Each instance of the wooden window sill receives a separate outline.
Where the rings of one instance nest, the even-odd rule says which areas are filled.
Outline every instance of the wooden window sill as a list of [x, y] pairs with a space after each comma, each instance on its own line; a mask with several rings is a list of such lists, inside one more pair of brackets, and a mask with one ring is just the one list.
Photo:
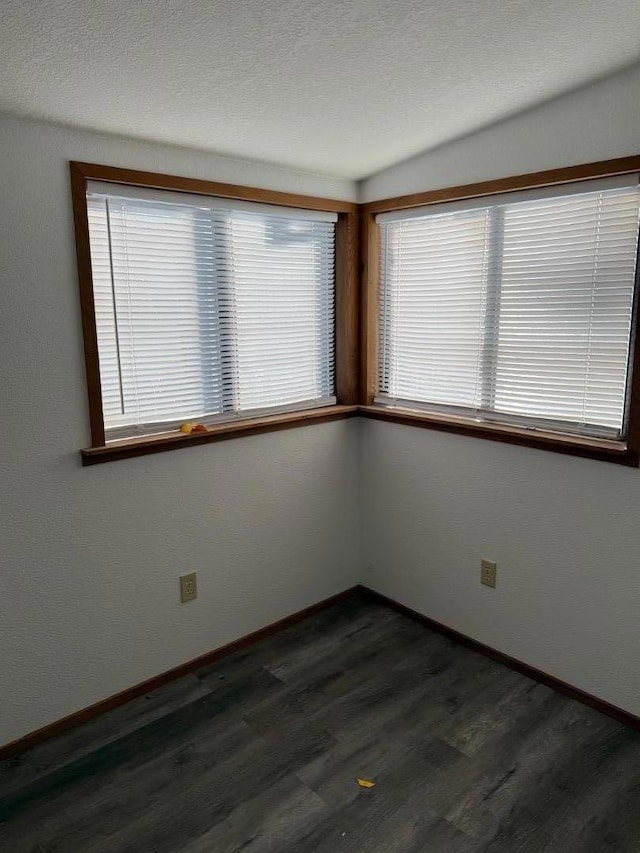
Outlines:
[[81, 451], [82, 463], [85, 466], [172, 450], [245, 436], [315, 424], [348, 418], [358, 414], [358, 407], [354, 405], [334, 405], [331, 406], [211, 425], [206, 433], [185, 435], [175, 432], [126, 439], [110, 442], [103, 446], [90, 447]]
[[470, 418], [457, 417], [397, 408], [391, 408], [378, 405], [359, 406], [359, 412], [362, 416], [412, 426], [450, 432], [567, 454], [606, 461], [633, 467], [639, 467], [638, 453], [628, 447], [626, 443], [538, 430], [534, 431], [515, 426], [481, 422]]
[[174, 432], [115, 441], [103, 446], [92, 447], [81, 450], [82, 464], [86, 466], [124, 459], [241, 437], [360, 416], [412, 426], [449, 432], [615, 463], [639, 468], [638, 454], [624, 443], [544, 431], [531, 431], [516, 426], [485, 423], [471, 419], [376, 405], [359, 406], [349, 405], [333, 406], [211, 425], [206, 433], [184, 435]]

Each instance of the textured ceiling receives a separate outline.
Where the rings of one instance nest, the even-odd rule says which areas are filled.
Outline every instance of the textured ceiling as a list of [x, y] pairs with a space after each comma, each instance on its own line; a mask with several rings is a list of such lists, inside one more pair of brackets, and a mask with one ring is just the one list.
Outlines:
[[0, 109], [72, 125], [185, 145], [347, 178], [359, 178], [587, 82], [640, 59], [640, 0], [277, 0], [3, 0], [0, 33]]

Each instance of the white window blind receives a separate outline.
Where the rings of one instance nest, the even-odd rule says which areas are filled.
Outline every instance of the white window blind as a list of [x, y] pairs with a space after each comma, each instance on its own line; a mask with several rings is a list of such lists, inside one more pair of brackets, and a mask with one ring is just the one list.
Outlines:
[[634, 311], [640, 201], [637, 175], [620, 180], [576, 185], [389, 214], [377, 217], [382, 231], [379, 403], [469, 414], [477, 418], [597, 436], [618, 438], [624, 436], [631, 335]]
[[93, 281], [104, 420], [107, 439], [165, 431], [187, 420], [209, 422], [334, 403], [334, 214], [293, 210], [177, 193], [94, 183], [89, 184], [87, 195]]

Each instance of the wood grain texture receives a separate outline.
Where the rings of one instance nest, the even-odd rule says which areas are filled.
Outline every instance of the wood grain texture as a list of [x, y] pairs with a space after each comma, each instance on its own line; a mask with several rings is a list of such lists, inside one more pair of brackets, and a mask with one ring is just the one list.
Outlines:
[[99, 364], [97, 334], [94, 303], [90, 245], [86, 197], [86, 178], [78, 163], [70, 162], [71, 189], [75, 234], [75, 239], [82, 324], [91, 436], [93, 446], [105, 445], [105, 437]]
[[629, 360], [631, 376], [627, 391], [627, 443], [631, 453], [635, 454], [636, 460], [640, 460], [640, 241], [639, 241], [636, 258], [636, 282], [632, 320], [631, 339], [631, 350]]
[[[373, 406], [377, 385], [377, 328], [379, 313], [377, 302], [380, 280], [378, 264], [379, 246], [379, 229], [375, 224], [375, 216], [379, 213], [522, 190], [640, 172], [640, 155], [561, 168], [378, 200], [361, 205], [363, 262], [362, 267], [363, 310], [361, 352], [361, 366], [362, 384], [360, 400], [362, 414], [367, 417], [526, 446], [636, 467], [640, 466], [640, 354], [638, 314], [640, 287], [636, 287], [636, 301], [632, 334], [631, 373], [627, 409], [627, 437], [624, 446], [600, 441], [541, 431], [529, 431], [510, 426], [490, 423], [470, 423], [462, 418]], [[635, 274], [640, 277], [640, 263]]]
[[[534, 433], [506, 425], [465, 423], [464, 419], [373, 407], [378, 388], [378, 349], [380, 257], [380, 233], [375, 221], [376, 212], [475, 196], [640, 171], [640, 157], [630, 157], [502, 179], [378, 201], [362, 205], [246, 187], [84, 163], [71, 162], [71, 176], [92, 443], [92, 447], [82, 451], [83, 466], [169, 450], [357, 415], [458, 433], [637, 467], [640, 463], [640, 348], [637, 344], [638, 324], [634, 325], [633, 369], [628, 408], [628, 438], [625, 446], [538, 431]], [[216, 425], [198, 436], [165, 435], [105, 444], [86, 207], [86, 181], [92, 178], [102, 180], [337, 212], [336, 245], [336, 393], [339, 405], [331, 409], [263, 417]]]
[[292, 193], [178, 176], [74, 161], [71, 166], [86, 180], [97, 180], [129, 185], [185, 192], [283, 206], [333, 212], [357, 212], [358, 205], [354, 202], [302, 195]]
[[378, 592], [362, 586], [358, 589], [363, 596], [395, 610], [403, 615], [420, 623], [429, 629], [435, 631], [472, 650], [480, 653], [523, 674], [607, 715], [634, 729], [640, 730], [640, 718], [630, 713], [510, 656], [505, 654], [420, 613]]
[[373, 215], [365, 211], [361, 213], [361, 313], [360, 370], [360, 405], [372, 405], [378, 390], [378, 349], [380, 258], [380, 230]]
[[616, 442], [574, 435], [522, 429], [511, 425], [483, 422], [464, 418], [376, 405], [359, 407], [359, 414], [368, 418], [416, 427], [448, 432], [505, 443], [530, 447], [541, 450], [549, 450], [565, 454], [621, 464], [630, 467], [639, 467], [639, 455], [636, 449], [631, 446], [631, 433], [628, 442]]
[[336, 396], [339, 404], [352, 405], [358, 404], [359, 358], [360, 288], [359, 273], [359, 214], [354, 212], [340, 214], [336, 228], [336, 313]]
[[632, 156], [525, 174], [471, 184], [439, 189], [372, 201], [361, 206], [362, 212], [373, 214], [417, 207], [426, 205], [472, 198], [566, 183], [640, 172], [640, 155]]
[[358, 415], [358, 406], [351, 406], [335, 405], [290, 413], [251, 418], [211, 425], [205, 433], [182, 434], [177, 431], [169, 434], [110, 442], [106, 445], [88, 448], [81, 450], [82, 462], [84, 466], [125, 459], [235, 438], [259, 434], [344, 419]]
[[74, 729], [116, 708], [129, 704], [138, 697], [149, 697], [159, 688], [196, 670], [201, 669], [227, 656], [249, 647], [263, 639], [301, 621], [354, 595], [356, 588], [350, 588], [323, 600], [223, 646], [176, 667], [104, 700], [55, 722], [13, 742], [0, 746], [0, 762], [11, 760], [12, 757], [70, 729]]
[[[71, 161], [70, 167], [87, 380], [92, 447], [82, 452], [83, 465], [89, 465], [235, 437], [303, 425], [313, 421], [338, 419], [352, 414], [339, 406], [353, 406], [357, 403], [359, 323], [358, 206], [354, 203], [181, 177]], [[206, 434], [184, 438], [175, 434], [116, 442], [105, 445], [105, 433], [100, 382], [99, 359], [94, 304], [86, 197], [87, 182], [92, 179], [130, 185], [194, 193], [306, 209], [336, 212], [338, 216], [336, 231], [336, 394], [339, 404], [331, 413], [299, 412], [291, 415], [250, 418], [231, 424], [226, 423], [211, 427]]]
[[[55, 749], [39, 757], [44, 744], [0, 766], [0, 849], [18, 853], [324, 853], [539, 853], [637, 853], [640, 824], [640, 733], [434, 631], [368, 595], [354, 595], [304, 619], [156, 691], [148, 714], [137, 702], [114, 711], [78, 732], [60, 735]], [[375, 787], [366, 791], [356, 785], [359, 775], [375, 780]]]

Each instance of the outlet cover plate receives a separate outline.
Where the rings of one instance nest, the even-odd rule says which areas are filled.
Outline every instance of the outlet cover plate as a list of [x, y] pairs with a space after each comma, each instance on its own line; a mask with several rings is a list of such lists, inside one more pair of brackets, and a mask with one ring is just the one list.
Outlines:
[[181, 603], [185, 603], [197, 598], [197, 577], [196, 572], [192, 572], [180, 576], [180, 593]]
[[481, 583], [489, 587], [494, 588], [496, 587], [497, 577], [497, 564], [491, 560], [481, 559]]

